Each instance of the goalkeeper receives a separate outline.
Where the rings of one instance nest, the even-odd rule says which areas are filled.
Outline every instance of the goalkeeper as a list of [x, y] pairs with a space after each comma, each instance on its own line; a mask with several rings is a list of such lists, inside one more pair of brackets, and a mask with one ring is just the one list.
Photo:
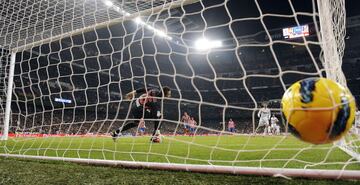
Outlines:
[[[126, 95], [125, 99], [130, 100], [135, 99], [136, 95], [141, 94], [138, 98], [136, 98], [134, 103], [132, 103], [131, 111], [134, 119], [138, 119], [134, 121], [136, 122], [131, 122], [127, 123], [126, 121], [121, 127], [112, 133], [112, 137], [115, 142], [117, 138], [122, 132], [138, 126], [139, 121], [141, 118], [148, 119], [154, 119], [154, 130], [152, 136], [153, 136], [158, 135], [160, 128], [160, 124], [159, 120], [161, 117], [161, 99], [164, 97], [171, 97], [171, 89], [165, 85], [162, 90], [155, 88], [147, 88], [149, 89], [141, 88], [130, 92]], [[153, 137], [151, 139], [152, 142]]]

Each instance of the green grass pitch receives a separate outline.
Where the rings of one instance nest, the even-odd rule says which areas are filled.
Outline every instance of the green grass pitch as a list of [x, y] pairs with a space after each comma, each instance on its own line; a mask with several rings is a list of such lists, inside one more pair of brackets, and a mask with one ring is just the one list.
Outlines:
[[[167, 136], [163, 138], [162, 143], [149, 143], [149, 137], [121, 137], [115, 144], [110, 137], [59, 137], [37, 138], [12, 138], [7, 141], [0, 141], [0, 153], [9, 153], [26, 155], [51, 156], [81, 158], [154, 162], [165, 162], [193, 164], [209, 164], [264, 167], [334, 169], [360, 170], [360, 166], [358, 162], [351, 160], [349, 156], [331, 144], [327, 145], [310, 145], [300, 141], [291, 136], [235, 136], [226, 135], [222, 136]], [[126, 169], [106, 167], [90, 166], [61, 162], [4, 158], [0, 158], [0, 183], [11, 184], [55, 184], [185, 184], [275, 184], [355, 184], [359, 181], [338, 181], [302, 179], [290, 180], [258, 176], [241, 176], [214, 174], [206, 174], [183, 172], [175, 172], [139, 169]]]
[[352, 159], [346, 154], [331, 144], [325, 145], [312, 145], [302, 142], [291, 136], [240, 136], [224, 135], [222, 136], [197, 136], [193, 137], [185, 136], [165, 136], [161, 143], [149, 143], [149, 137], [120, 137], [115, 144], [110, 137], [59, 137], [37, 138], [15, 138], [0, 142], [0, 153], [9, 153], [26, 155], [47, 156], [116, 160], [154, 162], [166, 162], [188, 164], [206, 164], [240, 166], [265, 167], [295, 168], [322, 169], [339, 169], [360, 170], [360, 164]]

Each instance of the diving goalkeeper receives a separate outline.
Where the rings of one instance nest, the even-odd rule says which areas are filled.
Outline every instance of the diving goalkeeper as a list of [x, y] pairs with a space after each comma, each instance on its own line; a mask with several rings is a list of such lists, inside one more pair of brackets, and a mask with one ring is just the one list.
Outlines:
[[[112, 133], [112, 137], [115, 142], [121, 132], [125, 131], [138, 126], [139, 121], [141, 118], [148, 119], [156, 119], [151, 121], [155, 122], [154, 123], [154, 130], [152, 136], [153, 136], [158, 135], [160, 128], [160, 124], [159, 120], [161, 117], [161, 99], [164, 97], [171, 97], [171, 89], [165, 85], [162, 90], [155, 88], [147, 88], [149, 89], [141, 88], [133, 91], [126, 94], [125, 99], [130, 100], [135, 99], [135, 102], [132, 103], [131, 111], [135, 122], [125, 122], [122, 127], [121, 127]], [[138, 94], [142, 94], [137, 98], [135, 98]], [[152, 142], [153, 137], [151, 139]]]

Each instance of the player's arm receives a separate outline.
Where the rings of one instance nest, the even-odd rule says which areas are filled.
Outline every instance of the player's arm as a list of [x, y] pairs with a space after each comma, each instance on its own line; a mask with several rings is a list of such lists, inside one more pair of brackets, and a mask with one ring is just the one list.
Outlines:
[[156, 113], [156, 115], [159, 119], [162, 115], [162, 114], [159, 108]]
[[181, 122], [184, 122], [185, 121], [185, 117], [183, 116], [182, 115]]
[[257, 116], [259, 117], [257, 118], [260, 118], [262, 111], [262, 109], [260, 109]]
[[145, 93], [146, 91], [146, 89], [144, 88], [141, 88], [137, 89], [126, 94], [125, 97], [126, 100], [130, 100], [134, 98], [136, 95], [137, 94], [141, 93]]
[[136, 90], [135, 90], [133, 91], [132, 91], [126, 94], [125, 97], [126, 100], [130, 100], [134, 98], [136, 94]]

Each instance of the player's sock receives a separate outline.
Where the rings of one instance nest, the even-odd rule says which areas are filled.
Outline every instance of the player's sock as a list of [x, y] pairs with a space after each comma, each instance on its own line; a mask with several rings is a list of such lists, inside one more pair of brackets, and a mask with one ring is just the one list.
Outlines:
[[117, 138], [118, 137], [116, 133], [115, 132], [117, 131], [115, 131], [111, 133], [112, 139], [115, 143], [116, 142]]
[[113, 140], [115, 143], [117, 139], [120, 134], [120, 129], [116, 129], [118, 130], [113, 131], [111, 134]]
[[157, 121], [154, 121], [154, 129], [153, 134], [154, 136], [159, 129], [160, 131], [161, 126], [161, 122]]

